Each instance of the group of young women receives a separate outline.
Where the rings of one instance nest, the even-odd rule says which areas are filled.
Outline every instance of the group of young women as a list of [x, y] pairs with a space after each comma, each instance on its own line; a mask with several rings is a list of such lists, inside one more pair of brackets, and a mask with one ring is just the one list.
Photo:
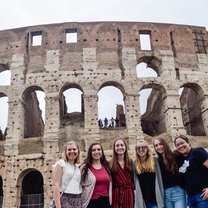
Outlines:
[[189, 205], [189, 208], [208, 208], [208, 153], [202, 148], [192, 148], [187, 137], [181, 135], [175, 138], [174, 143], [177, 149], [176, 151], [172, 152], [168, 144], [164, 139], [160, 138], [154, 140], [153, 145], [158, 157], [154, 157], [150, 150], [148, 143], [144, 140], [138, 140], [135, 149], [135, 159], [134, 161], [129, 157], [127, 145], [124, 139], [118, 137], [113, 144], [113, 153], [112, 158], [108, 162], [105, 156], [104, 151], [100, 143], [93, 143], [89, 146], [87, 154], [83, 164], [79, 165], [80, 150], [76, 142], [72, 141], [68, 142], [65, 146], [64, 157], [55, 163], [53, 167], [54, 189], [54, 197], [56, 208], [161, 208], [165, 207], [170, 208], [185, 208]]

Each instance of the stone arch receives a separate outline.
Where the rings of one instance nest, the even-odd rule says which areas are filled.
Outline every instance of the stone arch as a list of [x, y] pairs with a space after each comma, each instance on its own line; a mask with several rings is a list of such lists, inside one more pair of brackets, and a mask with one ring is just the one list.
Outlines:
[[[77, 131], [80, 127], [84, 128], [85, 114], [84, 97], [84, 93], [83, 89], [79, 84], [75, 83], [66, 83], [61, 89], [59, 93], [60, 123], [61, 134], [60, 135], [60, 140], [63, 144], [64, 141], [66, 143], [69, 139], [79, 141], [82, 136], [82, 132], [77, 133]], [[72, 111], [68, 112], [67, 109], [67, 97], [68, 99], [68, 104], [69, 106], [71, 102], [72, 104], [73, 105], [80, 105], [80, 110], [78, 111]], [[75, 94], [64, 94], [65, 91], [70, 89], [74, 90], [75, 89], [76, 90]], [[74, 96], [74, 100], [72, 97], [69, 96]]]
[[42, 116], [42, 112], [39, 106], [40, 103], [39, 102], [38, 97], [36, 93], [36, 91], [40, 91], [44, 92], [44, 91], [41, 87], [37, 86], [30, 86], [23, 92], [22, 97], [23, 104], [24, 108], [24, 138], [35, 137], [39, 137], [44, 135], [44, 122]]
[[204, 93], [203, 90], [198, 84], [194, 83], [186, 83], [181, 86], [183, 89], [182, 94], [181, 92], [180, 99], [181, 109], [183, 120], [184, 126], [188, 135], [199, 136], [205, 136], [206, 134], [204, 127], [202, 115], [201, 102], [204, 97]]
[[161, 66], [161, 60], [154, 56], [144, 56], [140, 58], [139, 59], [137, 63], [137, 65], [141, 63], [142, 63], [142, 62], [147, 64], [147, 68], [148, 67], [154, 70], [157, 74], [159, 77], [162, 73]]
[[[124, 89], [122, 85], [116, 82], [112, 81], [108, 81], [104, 83], [99, 87], [98, 98], [98, 111], [99, 123], [99, 127], [126, 127], [126, 123], [125, 106], [125, 94]], [[101, 90], [106, 90], [107, 96], [105, 100], [105, 106], [102, 105], [104, 104], [99, 102], [101, 101], [102, 103], [102, 98], [99, 97], [99, 92], [100, 94]], [[116, 102], [120, 99], [120, 103], [115, 103], [114, 100], [110, 100], [114, 98], [117, 97]], [[101, 111], [103, 111], [107, 113], [105, 114], [101, 113]], [[109, 109], [107, 110], [102, 110], [102, 108], [105, 109]]]
[[[148, 96], [147, 94], [147, 105], [145, 113], [141, 115], [141, 124], [143, 132], [151, 136], [155, 136], [160, 134], [166, 132], [167, 130], [164, 113], [163, 108], [164, 110], [164, 103], [163, 99], [166, 93], [165, 89], [162, 85], [154, 83], [148, 83], [144, 85], [143, 85], [140, 91], [146, 89], [151, 88], [152, 90]], [[140, 101], [141, 103], [141, 98]]]
[[44, 182], [42, 174], [38, 170], [31, 168], [29, 169], [27, 169], [20, 173], [17, 180], [17, 192], [18, 196], [17, 201], [17, 205], [24, 206], [22, 207], [29, 206], [28, 207], [32, 204], [34, 205], [32, 206], [42, 207], [44, 204]]
[[65, 97], [63, 93], [67, 90], [71, 89], [74, 88], [72, 89], [77, 89], [82, 93], [81, 96], [81, 112], [84, 116], [84, 102], [83, 95], [84, 97], [84, 92], [82, 88], [79, 84], [73, 83], [69, 83], [65, 85], [61, 88], [59, 95], [60, 99], [60, 115], [63, 116], [67, 114], [67, 107]]
[[121, 91], [124, 96], [125, 94], [125, 90], [123, 86], [119, 83], [115, 81], [107, 81], [103, 83], [99, 86], [99, 90], [103, 88], [104, 87], [109, 86], [113, 86], [117, 88]]

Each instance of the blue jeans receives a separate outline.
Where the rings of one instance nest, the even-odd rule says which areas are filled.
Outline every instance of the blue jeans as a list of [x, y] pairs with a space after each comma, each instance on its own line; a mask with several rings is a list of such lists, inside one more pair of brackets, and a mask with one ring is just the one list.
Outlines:
[[195, 195], [189, 196], [188, 197], [188, 202], [189, 208], [208, 208], [208, 200], [203, 200], [201, 196], [202, 193], [200, 193]]
[[184, 190], [179, 186], [175, 186], [170, 188], [165, 189], [165, 198], [164, 203], [165, 201], [165, 207], [170, 208], [185, 208], [187, 207], [186, 202], [186, 195]]
[[156, 205], [152, 203], [147, 203], [146, 206], [146, 208], [157, 208], [157, 205]]

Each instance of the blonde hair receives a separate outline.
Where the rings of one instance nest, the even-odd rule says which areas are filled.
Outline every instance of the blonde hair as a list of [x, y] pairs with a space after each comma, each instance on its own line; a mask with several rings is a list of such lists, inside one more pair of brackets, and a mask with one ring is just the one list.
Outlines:
[[[138, 139], [137, 144], [135, 148], [136, 152], [135, 159], [136, 157], [135, 162], [136, 170], [137, 174], [140, 174], [146, 172], [155, 172], [155, 164], [153, 156], [148, 146], [148, 143], [144, 140], [139, 140]], [[137, 152], [138, 145], [139, 146], [145, 146], [147, 149], [146, 157], [144, 161], [143, 162]]]
[[66, 153], [68, 144], [69, 145], [76, 145], [76, 146], [78, 150], [78, 154], [76, 159], [75, 160], [74, 164], [81, 162], [80, 161], [80, 149], [78, 144], [76, 144], [78, 143], [74, 141], [71, 141], [67, 142], [64, 146], [63, 159], [66, 161], [68, 161], [67, 154]]

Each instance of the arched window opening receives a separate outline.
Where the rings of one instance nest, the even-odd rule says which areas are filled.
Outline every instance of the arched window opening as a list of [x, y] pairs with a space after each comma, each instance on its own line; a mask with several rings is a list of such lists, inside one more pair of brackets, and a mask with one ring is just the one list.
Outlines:
[[0, 96], [0, 140], [2, 140], [6, 139], [7, 131], [8, 114], [8, 97], [5, 96], [3, 97]]
[[66, 90], [63, 92], [65, 99], [67, 113], [78, 112], [82, 112], [82, 108], [83, 96], [82, 98], [83, 93], [78, 89], [74, 88], [69, 88], [71, 89]]
[[165, 132], [167, 131], [163, 113], [163, 102], [162, 97], [163, 95], [159, 89], [149, 88], [148, 89], [144, 89], [140, 91], [140, 107], [141, 119], [141, 123], [142, 129], [144, 133], [151, 136], [155, 136]]
[[124, 99], [121, 90], [116, 87], [112, 86], [106, 86], [101, 89], [98, 93], [98, 120], [99, 118], [98, 124], [101, 128], [105, 127], [106, 128], [113, 127], [111, 128], [118, 127], [126, 127], [125, 109], [124, 106]]
[[152, 88], [148, 89], [145, 89], [140, 91], [139, 94], [140, 109], [140, 114], [142, 115], [146, 112], [147, 108], [147, 103], [148, 97], [149, 97], [152, 90]]
[[26, 89], [23, 95], [24, 111], [25, 111], [24, 116], [25, 114], [24, 123], [24, 138], [35, 137], [40, 137], [44, 135], [44, 130], [45, 124], [44, 126], [45, 116], [45, 102], [44, 97], [45, 99], [45, 94], [42, 89], [36, 86]]
[[77, 129], [83, 129], [84, 125], [84, 95], [82, 90], [80, 86], [76, 84], [71, 84], [64, 86], [60, 92], [60, 127], [61, 133], [59, 137], [60, 139], [60, 144], [63, 144], [70, 140], [80, 141], [80, 139], [82, 136], [82, 131], [77, 131]]
[[137, 77], [139, 78], [146, 77], [156, 77], [158, 76], [155, 70], [147, 66], [147, 64], [143, 62], [142, 62], [138, 64], [136, 68], [137, 73]]
[[204, 129], [202, 116], [201, 107], [201, 103], [200, 105], [201, 99], [199, 95], [198, 95], [196, 91], [189, 87], [183, 87], [185, 88], [180, 88], [179, 92], [180, 94], [180, 99], [181, 109], [183, 121], [184, 126], [188, 135], [197, 136], [205, 136], [206, 134]]
[[43, 121], [45, 125], [45, 93], [43, 91], [37, 90], [36, 92], [35, 90], [39, 104], [39, 107], [41, 111], [41, 116], [43, 120]]
[[2, 207], [3, 203], [3, 181], [1, 175], [0, 177], [0, 207]]
[[0, 64], [0, 86], [9, 85], [10, 85], [11, 81], [11, 73], [9, 69], [8, 71], [8, 67], [5, 65]]
[[35, 170], [26, 174], [22, 181], [21, 201], [20, 208], [39, 207], [41, 208], [44, 207], [44, 203], [43, 188], [43, 178], [40, 172]]
[[61, 93], [60, 100], [60, 109], [61, 121], [63, 125], [68, 125], [73, 123], [82, 122], [84, 121], [84, 104], [83, 93], [80, 89], [73, 87], [68, 87]]

